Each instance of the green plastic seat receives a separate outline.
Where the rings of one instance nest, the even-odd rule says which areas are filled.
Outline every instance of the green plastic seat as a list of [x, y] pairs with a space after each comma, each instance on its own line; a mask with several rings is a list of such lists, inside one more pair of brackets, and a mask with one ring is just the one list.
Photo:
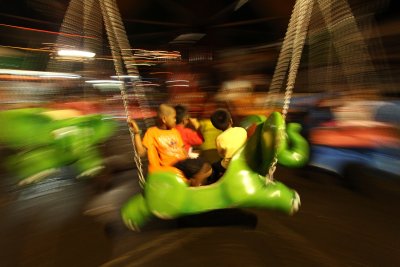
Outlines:
[[299, 196], [294, 190], [287, 187], [282, 183], [264, 179], [277, 151], [278, 160], [291, 167], [300, 166], [307, 161], [309, 148], [307, 143], [299, 133], [300, 125], [293, 125], [286, 130], [284, 121], [280, 113], [275, 112], [271, 114], [266, 121], [259, 123], [254, 133], [242, 148], [234, 155], [224, 176], [217, 182], [210, 185], [198, 187], [189, 187], [180, 176], [172, 171], [158, 171], [148, 175], [143, 194], [137, 194], [122, 206], [121, 213], [124, 223], [133, 230], [139, 230], [150, 219], [154, 216], [164, 219], [171, 219], [186, 215], [200, 213], [216, 209], [221, 209], [237, 207], [249, 207], [273, 209], [278, 210], [291, 214], [298, 210], [300, 202]]
[[28, 181], [36, 176], [45, 175], [50, 171], [68, 165], [73, 165], [80, 174], [85, 174], [102, 168], [103, 161], [101, 156], [96, 147], [97, 144], [107, 139], [115, 132], [116, 124], [113, 120], [105, 116], [96, 114], [56, 120], [46, 114], [47, 109], [35, 108], [29, 109], [18, 109], [8, 110], [0, 112], [0, 122], [3, 126], [0, 136], [0, 143], [15, 150], [15, 154], [10, 156], [2, 162], [21, 181]]
[[51, 133], [53, 129], [51, 123], [52, 119], [46, 115], [40, 114], [45, 111], [45, 109], [35, 108], [29, 109], [16, 109], [1, 111], [0, 114], [0, 124], [2, 125], [2, 129], [0, 132], [0, 142], [12, 148], [19, 148], [23, 146], [38, 146], [47, 145], [52, 138]]

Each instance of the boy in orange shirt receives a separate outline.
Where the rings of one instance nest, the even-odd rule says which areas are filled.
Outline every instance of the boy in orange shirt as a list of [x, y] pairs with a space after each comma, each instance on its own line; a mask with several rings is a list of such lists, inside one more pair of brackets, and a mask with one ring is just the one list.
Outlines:
[[149, 128], [146, 132], [142, 142], [140, 135], [139, 129], [135, 121], [131, 120], [130, 125], [134, 134], [134, 140], [137, 151], [141, 157], [147, 154], [150, 172], [157, 170], [161, 167], [168, 166], [172, 166], [182, 171], [185, 176], [189, 179], [192, 186], [199, 186], [205, 183], [207, 179], [212, 173], [212, 169], [209, 163], [205, 162], [202, 158], [189, 159], [180, 134], [175, 128], [176, 124], [176, 112], [173, 107], [165, 104], [160, 104], [158, 111], [158, 122], [157, 126]]

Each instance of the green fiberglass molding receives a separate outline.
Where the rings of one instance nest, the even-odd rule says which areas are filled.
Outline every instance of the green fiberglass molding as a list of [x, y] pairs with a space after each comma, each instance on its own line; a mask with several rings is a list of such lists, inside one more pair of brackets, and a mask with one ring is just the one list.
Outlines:
[[299, 125], [293, 124], [286, 129], [284, 121], [280, 113], [274, 112], [266, 119], [259, 116], [260, 120], [252, 118], [251, 123], [256, 123], [256, 129], [245, 145], [234, 155], [224, 176], [217, 182], [210, 185], [198, 187], [190, 187], [173, 171], [162, 171], [150, 173], [147, 178], [144, 193], [133, 196], [122, 208], [122, 216], [126, 225], [132, 229], [138, 230], [150, 219], [154, 216], [165, 219], [170, 219], [182, 216], [204, 212], [212, 210], [236, 207], [249, 207], [273, 209], [280, 210], [289, 214], [299, 210], [300, 199], [297, 193], [280, 182], [270, 180], [265, 177], [273, 161], [275, 154], [281, 164], [291, 167], [300, 167], [307, 161], [309, 148], [307, 143], [299, 133], [300, 129]]
[[48, 174], [57, 169], [64, 166], [73, 164], [78, 172], [83, 176], [87, 175], [91, 175], [102, 168], [102, 158], [100, 154], [97, 150], [96, 145], [110, 137], [114, 132], [116, 125], [114, 121], [102, 115], [68, 116], [61, 119], [59, 115], [64, 111], [58, 111], [58, 119], [51, 115], [53, 111], [39, 108], [32, 108], [30, 109], [18, 109], [8, 110], [0, 112], [0, 123], [3, 127], [0, 136], [0, 143], [14, 150], [16, 153], [3, 160], [7, 168], [19, 178], [22, 184], [33, 182], [45, 178]]

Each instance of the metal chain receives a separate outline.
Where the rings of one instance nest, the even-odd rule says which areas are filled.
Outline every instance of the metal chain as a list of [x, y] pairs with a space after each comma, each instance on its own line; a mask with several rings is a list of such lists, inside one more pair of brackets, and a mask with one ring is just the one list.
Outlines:
[[[291, 49], [283, 51], [283, 53], [291, 53], [290, 65], [289, 70], [282, 112], [282, 116], [285, 122], [291, 99], [300, 61], [307, 31], [311, 15], [312, 8], [315, 0], [297, 0], [294, 7], [291, 18], [282, 47], [289, 48]], [[273, 159], [267, 175], [266, 176], [266, 183], [269, 183], [274, 180], [273, 176], [278, 162], [278, 148], [279, 144], [284, 137], [279, 134], [281, 129], [277, 129], [277, 134], [275, 137], [275, 151]], [[284, 64], [284, 69], [288, 69], [285, 65], [289, 62], [285, 61], [277, 62], [279, 63]], [[277, 66], [277, 69], [282, 69], [282, 66]], [[294, 38], [290, 35], [294, 33]], [[282, 59], [286, 56], [282, 54]]]
[[[112, 22], [116, 25], [115, 30], [117, 39], [125, 68], [126, 68], [128, 75], [133, 76], [139, 76], [139, 72], [138, 69], [134, 63], [134, 58], [125, 30], [119, 11], [118, 7], [115, 0], [105, 0], [108, 8], [112, 11], [114, 15], [110, 18]], [[141, 87], [136, 85], [136, 83], [131, 83], [133, 84], [128, 86], [132, 88], [132, 92], [136, 101], [137, 101], [142, 117], [145, 117], [144, 122], [147, 128], [155, 124], [154, 119], [148, 117], [150, 113], [148, 109], [149, 105], [147, 99], [145, 90]]]
[[295, 5], [289, 23], [280, 51], [277, 63], [269, 88], [267, 95], [267, 99], [266, 104], [269, 108], [273, 104], [281, 90], [283, 86], [283, 84], [287, 71], [289, 67], [290, 60], [292, 53], [293, 40], [295, 25], [295, 23], [298, 6]]
[[[109, 4], [105, 6], [112, 12], [112, 16], [110, 16], [111, 21], [114, 25], [115, 36], [117, 40], [122, 58], [122, 62], [123, 62], [129, 76], [139, 76], [139, 72], [136, 66], [126, 62], [131, 61], [131, 63], [134, 59], [130, 49], [129, 41], [128, 41], [124, 27], [121, 19], [119, 10], [115, 0], [104, 0]], [[137, 151], [135, 144], [134, 138], [134, 134], [129, 126], [129, 130], [134, 151], [134, 158], [137, 169], [140, 185], [143, 187], [145, 183], [145, 177], [143, 171], [143, 165], [140, 156]], [[124, 104], [125, 111], [127, 118], [128, 123], [131, 119], [129, 114], [128, 103], [128, 96], [127, 91], [124, 82], [121, 88], [121, 94]], [[136, 88], [132, 88], [136, 99], [140, 100]], [[142, 110], [142, 105], [140, 101], [139, 103], [140, 110]]]
[[[126, 35], [123, 25], [120, 25], [115, 18], [120, 16], [119, 12], [116, 6], [115, 0], [100, 0], [100, 4], [110, 46], [113, 57], [114, 65], [117, 76], [119, 77], [123, 76], [124, 74], [123, 64], [124, 60], [121, 45], [121, 38], [117, 38], [116, 34], [117, 35], [124, 34]], [[137, 151], [134, 140], [134, 134], [129, 126], [129, 130], [133, 147], [134, 153], [134, 160], [137, 167], [137, 172], [139, 180], [140, 185], [143, 187], [145, 183], [145, 178], [143, 172], [143, 165], [140, 156]], [[128, 122], [132, 119], [129, 114], [128, 103], [128, 98], [124, 81], [120, 78], [119, 79], [121, 82], [120, 91], [123, 102], [125, 114]], [[118, 33], [117, 28], [120, 32]], [[133, 74], [134, 72], [129, 73]]]

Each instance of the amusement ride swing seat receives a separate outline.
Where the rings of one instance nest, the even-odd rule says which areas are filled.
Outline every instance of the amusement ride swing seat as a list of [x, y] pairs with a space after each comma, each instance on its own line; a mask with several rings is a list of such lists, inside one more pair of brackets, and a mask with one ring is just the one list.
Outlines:
[[[298, 210], [300, 203], [299, 195], [293, 190], [280, 183], [273, 180], [273, 176], [277, 163], [291, 167], [301, 167], [307, 162], [309, 154], [309, 147], [307, 142], [299, 133], [302, 127], [298, 124], [289, 124], [286, 129], [285, 119], [287, 114], [299, 64], [312, 8], [312, 3], [308, 0], [297, 0], [289, 24], [269, 91], [269, 96], [274, 96], [282, 87], [287, 70], [288, 72], [286, 88], [282, 113], [274, 112], [270, 114], [267, 120], [262, 115], [249, 117], [248, 125], [259, 124], [253, 128], [251, 136], [243, 147], [236, 152], [223, 176], [214, 184], [198, 187], [189, 187], [180, 171], [170, 166], [150, 173], [145, 181], [140, 166], [137, 160], [139, 180], [144, 187], [144, 194], [138, 194], [132, 197], [121, 209], [121, 215], [126, 226], [133, 230], [139, 230], [153, 215], [163, 219], [171, 219], [186, 215], [195, 214], [218, 209], [237, 207], [248, 207], [276, 209], [290, 214]], [[122, 85], [121, 92], [125, 104], [126, 100], [124, 87]], [[136, 160], [138, 154], [135, 149]]]
[[103, 168], [103, 162], [101, 154], [95, 146], [113, 136], [116, 126], [115, 122], [109, 117], [97, 114], [83, 115], [76, 117], [76, 113], [72, 110], [53, 110], [41, 108], [26, 108], [24, 109], [13, 109], [0, 112], [0, 123], [7, 126], [0, 132], [0, 143], [16, 152], [5, 159], [2, 163], [20, 179], [19, 185], [23, 185], [35, 182], [45, 178], [52, 172], [59, 168], [69, 165], [73, 165], [80, 174], [79, 177], [88, 176], [95, 174]]
[[211, 185], [196, 187], [189, 187], [179, 170], [169, 167], [153, 172], [148, 175], [144, 189], [144, 194], [135, 195], [122, 208], [122, 215], [124, 223], [133, 230], [139, 230], [153, 215], [162, 219], [171, 219], [186, 215], [195, 214], [217, 209], [239, 207], [244, 208], [249, 207], [275, 209], [291, 214], [298, 210], [300, 203], [299, 195], [293, 190], [281, 183], [272, 180], [267, 174], [275, 156], [281, 164], [291, 167], [303, 166], [308, 158], [308, 143], [299, 133], [301, 127], [297, 124], [289, 124], [287, 130], [282, 115], [277, 112], [273, 112], [266, 121], [258, 124], [254, 133], [240, 150], [233, 157], [226, 172], [219, 181]]

